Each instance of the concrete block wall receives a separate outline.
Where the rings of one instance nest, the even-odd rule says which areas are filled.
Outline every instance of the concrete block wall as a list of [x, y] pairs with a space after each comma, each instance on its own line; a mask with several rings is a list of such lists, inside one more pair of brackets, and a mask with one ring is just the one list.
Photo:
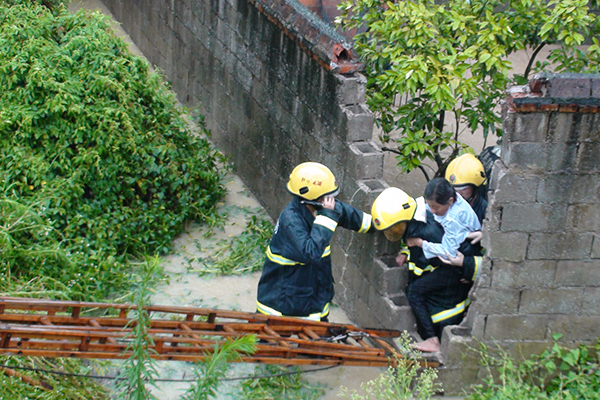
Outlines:
[[[152, 64], [163, 70], [182, 103], [203, 115], [217, 147], [228, 156], [236, 171], [274, 219], [291, 198], [284, 188], [289, 175], [295, 165], [305, 161], [319, 161], [330, 167], [343, 188], [339, 198], [367, 212], [375, 198], [387, 185], [382, 180], [383, 154], [373, 141], [373, 116], [365, 105], [366, 80], [359, 72], [361, 67], [349, 42], [294, 0], [102, 0]], [[336, 233], [332, 251], [337, 294], [335, 299], [358, 325], [412, 330], [414, 321], [403, 292], [407, 272], [381, 260], [398, 251], [379, 234], [361, 235], [340, 229]]]
[[[501, 159], [496, 162], [491, 180], [487, 219], [484, 225], [484, 246], [487, 250], [483, 277], [476, 285], [471, 296], [473, 301], [463, 326], [445, 329], [445, 355], [447, 359], [456, 358], [453, 343], [475, 347], [475, 340], [508, 350], [519, 359], [551, 346], [553, 334], [562, 334], [561, 342], [568, 347], [582, 343], [594, 344], [600, 335], [600, 166], [600, 75], [562, 74], [537, 76], [527, 85], [509, 89], [503, 112], [504, 131]], [[452, 381], [472, 370], [469, 376], [481, 376], [478, 364], [465, 361], [455, 365], [448, 364], [443, 372], [445, 381]]]

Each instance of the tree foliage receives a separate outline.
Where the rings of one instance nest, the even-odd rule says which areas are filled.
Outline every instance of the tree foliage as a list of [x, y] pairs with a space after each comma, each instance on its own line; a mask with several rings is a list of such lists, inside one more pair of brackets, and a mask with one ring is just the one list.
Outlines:
[[[16, 275], [53, 277], [73, 289], [72, 298], [98, 299], [129, 285], [127, 261], [142, 254], [165, 254], [187, 219], [201, 220], [224, 194], [218, 163], [222, 159], [205, 138], [208, 133], [202, 126], [203, 137], [193, 135], [187, 127], [183, 113], [161, 75], [150, 71], [146, 61], [130, 54], [125, 43], [111, 32], [107, 19], [99, 14], [72, 14], [57, 6], [52, 13], [47, 7], [27, 1], [13, 1], [0, 4], [0, 190], [2, 224], [39, 220], [40, 230], [15, 230], [3, 238], [3, 253], [21, 243], [23, 248], [39, 246], [41, 242], [33, 236], [46, 235], [50, 237], [44, 245], [52, 257], [36, 258], [2, 258], [0, 266]], [[28, 209], [26, 220], [18, 216], [24, 212], [13, 206], [17, 203]]]
[[[500, 117], [494, 110], [503, 97], [508, 83], [525, 83], [531, 72], [552, 69], [557, 72], [597, 72], [600, 64], [600, 49], [596, 35], [599, 30], [596, 16], [590, 11], [587, 0], [453, 0], [440, 3], [434, 0], [385, 1], [381, 0], [349, 0], [341, 5], [343, 12], [337, 22], [344, 28], [363, 28], [364, 32], [355, 36], [355, 46], [365, 64], [368, 77], [368, 104], [377, 115], [377, 120], [383, 131], [383, 142], [389, 142], [391, 132], [399, 132], [397, 143], [398, 164], [405, 173], [419, 167], [425, 172], [422, 162], [428, 158], [435, 162], [437, 174], [443, 174], [446, 165], [466, 146], [458, 140], [461, 133], [481, 129], [485, 137], [491, 134], [501, 136]], [[515, 71], [507, 57], [514, 52], [525, 49], [532, 50], [530, 62], [525, 71]], [[536, 62], [536, 57], [543, 46], [554, 45], [547, 60]], [[590, 36], [593, 44], [585, 50], [580, 47]], [[394, 97], [404, 99], [399, 106], [394, 105]], [[452, 115], [452, 126], [447, 125], [448, 115]]]

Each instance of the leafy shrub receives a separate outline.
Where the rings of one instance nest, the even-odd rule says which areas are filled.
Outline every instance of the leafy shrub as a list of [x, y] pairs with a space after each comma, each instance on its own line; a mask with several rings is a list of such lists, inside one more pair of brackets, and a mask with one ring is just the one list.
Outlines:
[[[189, 130], [173, 95], [164, 84], [162, 76], [152, 73], [144, 60], [129, 53], [126, 44], [112, 33], [107, 19], [97, 14], [71, 14], [60, 8], [54, 8], [54, 14], [45, 6], [13, 0], [14, 5], [4, 2], [0, 7], [0, 198], [28, 208], [40, 220], [45, 232], [51, 235], [46, 250], [65, 253], [70, 263], [61, 256], [16, 263], [7, 258], [1, 261], [3, 268], [12, 270], [13, 274], [41, 274], [54, 277], [73, 289], [72, 298], [95, 299], [127, 286], [126, 263], [133, 255], [166, 253], [187, 219], [201, 220], [224, 194], [217, 165], [222, 159], [205, 138], [193, 135]], [[200, 124], [202, 134], [209, 132]]]

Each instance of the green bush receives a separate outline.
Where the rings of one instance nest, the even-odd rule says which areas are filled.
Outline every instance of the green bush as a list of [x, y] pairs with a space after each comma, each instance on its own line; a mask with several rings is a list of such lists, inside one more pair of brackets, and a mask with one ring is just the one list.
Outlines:
[[[50, 236], [44, 245], [51, 257], [14, 261], [9, 258], [0, 261], [1, 268], [25, 277], [42, 275], [56, 278], [72, 290], [71, 297], [79, 299], [98, 299], [127, 286], [127, 261], [143, 254], [164, 254], [169, 250], [173, 239], [182, 229], [185, 219], [201, 220], [224, 194], [218, 164], [222, 159], [205, 138], [193, 135], [187, 127], [183, 113], [161, 75], [151, 72], [145, 60], [130, 54], [125, 43], [111, 32], [108, 19], [98, 14], [71, 14], [58, 6], [51, 12], [48, 8], [28, 2], [0, 3], [0, 199], [24, 207], [44, 228], [43, 234]], [[10, 234], [12, 241], [39, 246], [34, 229]], [[14, 219], [16, 214], [2, 210], [1, 220]], [[203, 135], [208, 131], [200, 124]]]
[[573, 348], [568, 348], [557, 343], [562, 335], [555, 333], [554, 338], [555, 342], [552, 348], [521, 362], [517, 361], [504, 351], [494, 351], [482, 344], [482, 348], [479, 352], [484, 366], [488, 369], [489, 377], [484, 384], [476, 385], [470, 389], [471, 393], [466, 399], [471, 400], [504, 399], [508, 400], [537, 399], [600, 399], [600, 338], [594, 347], [580, 344]]

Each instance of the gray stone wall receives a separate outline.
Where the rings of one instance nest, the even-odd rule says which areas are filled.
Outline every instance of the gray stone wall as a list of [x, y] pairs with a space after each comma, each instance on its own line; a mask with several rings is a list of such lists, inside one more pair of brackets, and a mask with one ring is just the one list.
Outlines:
[[[368, 212], [377, 194], [387, 186], [382, 180], [383, 154], [373, 141], [373, 117], [365, 104], [365, 78], [358, 72], [361, 66], [347, 41], [294, 0], [150, 0], [102, 0], [151, 63], [163, 70], [182, 103], [204, 115], [214, 143], [228, 156], [236, 171], [274, 219], [291, 198], [284, 188], [289, 175], [295, 165], [305, 161], [318, 161], [330, 167], [341, 185], [340, 199]], [[412, 330], [414, 319], [403, 295], [407, 271], [393, 265], [391, 257], [399, 248], [387, 242], [382, 234], [364, 235], [339, 229], [334, 237], [332, 252], [336, 285], [336, 300], [358, 325]]]
[[517, 357], [538, 353], [551, 345], [553, 334], [562, 334], [561, 342], [568, 347], [582, 343], [594, 343], [600, 335], [600, 149], [600, 75], [537, 75], [528, 85], [511, 88], [504, 106], [504, 130], [501, 159], [496, 162], [491, 180], [487, 219], [484, 225], [484, 245], [487, 250], [482, 278], [472, 292], [473, 302], [463, 327], [446, 329], [444, 343], [447, 366], [443, 372], [446, 382], [482, 378], [477, 363], [460, 362], [460, 355], [470, 353], [469, 347], [476, 347], [475, 340], [507, 350]]

